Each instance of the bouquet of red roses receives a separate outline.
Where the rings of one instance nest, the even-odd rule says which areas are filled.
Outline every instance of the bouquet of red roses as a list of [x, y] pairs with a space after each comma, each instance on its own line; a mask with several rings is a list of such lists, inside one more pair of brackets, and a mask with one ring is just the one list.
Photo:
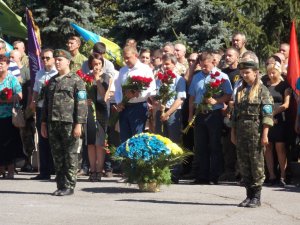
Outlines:
[[159, 89], [159, 94], [155, 96], [155, 99], [160, 101], [163, 106], [164, 107], [168, 100], [170, 100], [174, 95], [175, 97], [175, 91], [172, 91], [170, 87], [176, 77], [176, 75], [170, 70], [168, 70], [163, 73], [159, 72], [157, 74], [158, 81], [159, 79], [161, 83], [161, 85]]
[[0, 99], [4, 101], [7, 101], [11, 99], [13, 95], [13, 93], [12, 89], [6, 87], [6, 88], [3, 89], [0, 93]]
[[122, 86], [122, 91], [123, 95], [122, 104], [126, 105], [130, 99], [127, 98], [126, 94], [128, 91], [132, 93], [133, 94], [145, 90], [149, 87], [151, 82], [152, 82], [152, 78], [150, 78], [139, 76], [135, 75], [137, 76], [132, 76], [127, 78], [126, 82]]
[[[129, 76], [126, 80], [126, 81], [122, 86], [122, 90], [123, 98], [121, 103], [125, 106], [129, 101], [131, 99], [127, 97], [127, 93], [130, 92], [131, 92], [131, 94], [139, 93], [140, 92], [147, 89], [150, 85], [153, 79], [151, 78], [144, 77], [142, 76], [135, 75], [133, 76]], [[118, 119], [118, 113], [114, 114], [113, 113], [110, 117], [109, 124], [111, 126], [115, 125]]]
[[79, 70], [75, 73], [85, 82], [87, 93], [89, 93], [92, 88], [94, 80], [94, 76], [83, 73], [82, 70]]
[[[176, 77], [176, 76], [171, 70], [167, 70], [163, 72], [165, 73], [158, 72], [157, 75], [158, 80], [161, 82], [161, 86], [159, 88], [159, 94], [154, 97], [156, 101], [157, 100], [160, 101], [161, 105], [161, 110], [162, 116], [165, 112], [166, 104], [171, 98], [175, 96], [176, 92], [171, 90], [171, 84], [173, 84], [174, 80]], [[162, 125], [162, 132], [163, 130], [163, 123]]]
[[222, 78], [223, 79], [217, 79], [217, 78], [220, 74], [219, 70], [218, 72], [217, 70], [214, 74], [210, 74], [210, 78], [211, 78], [209, 82], [205, 84], [205, 89], [206, 91], [204, 95], [201, 103], [197, 104], [195, 112], [191, 120], [183, 131], [184, 134], [185, 132], [185, 135], [193, 124], [197, 115], [202, 112], [208, 111], [212, 110], [212, 105], [207, 103], [206, 102], [205, 100], [215, 96], [221, 93], [222, 91], [220, 85], [226, 81]]
[[82, 79], [85, 83], [89, 84], [93, 83], [94, 79], [94, 77], [86, 74], [85, 73], [84, 74], [82, 70], [78, 70], [76, 73], [81, 79], [82, 77]]

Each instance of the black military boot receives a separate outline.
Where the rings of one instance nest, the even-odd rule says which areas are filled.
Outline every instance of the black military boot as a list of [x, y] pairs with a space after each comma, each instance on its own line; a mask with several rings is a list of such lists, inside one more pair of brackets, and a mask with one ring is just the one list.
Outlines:
[[238, 207], [245, 207], [250, 203], [252, 196], [252, 189], [248, 188], [246, 188], [246, 192], [247, 196], [245, 200], [243, 200], [240, 204], [239, 202]]
[[254, 189], [253, 190], [253, 196], [250, 201], [246, 207], [253, 208], [255, 208], [261, 206], [261, 188], [256, 188]]

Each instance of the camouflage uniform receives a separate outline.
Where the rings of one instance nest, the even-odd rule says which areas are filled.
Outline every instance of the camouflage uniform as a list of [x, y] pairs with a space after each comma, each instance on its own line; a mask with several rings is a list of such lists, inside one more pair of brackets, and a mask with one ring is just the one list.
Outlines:
[[70, 65], [71, 72], [72, 72], [76, 73], [79, 69], [80, 70], [83, 64], [87, 59], [87, 57], [82, 54], [78, 52], [74, 57], [72, 57]]
[[75, 74], [70, 72], [69, 74], [62, 76], [56, 75], [51, 78], [45, 92], [45, 98], [42, 115], [42, 122], [46, 122], [48, 126], [48, 130], [49, 140], [53, 156], [56, 175], [57, 188], [61, 190], [66, 188], [70, 189], [74, 189], [76, 182], [76, 176], [78, 160], [77, 153], [76, 151], [79, 143], [79, 139], [73, 136], [73, 129], [75, 124], [81, 124], [86, 123], [87, 115], [86, 91], [84, 82]]
[[[248, 99], [249, 89], [245, 91], [245, 94], [238, 103], [236, 99], [233, 115], [232, 127], [236, 129], [237, 145], [236, 145], [238, 161], [241, 173], [247, 192], [247, 198], [252, 198], [255, 193], [259, 194], [259, 200], [260, 198], [260, 191], [265, 178], [264, 171], [264, 148], [261, 144], [261, 137], [263, 125], [273, 126], [273, 121], [272, 116], [273, 100], [267, 88], [263, 84], [259, 88], [258, 96], [250, 104]], [[237, 92], [237, 94], [242, 91], [241, 87]]]

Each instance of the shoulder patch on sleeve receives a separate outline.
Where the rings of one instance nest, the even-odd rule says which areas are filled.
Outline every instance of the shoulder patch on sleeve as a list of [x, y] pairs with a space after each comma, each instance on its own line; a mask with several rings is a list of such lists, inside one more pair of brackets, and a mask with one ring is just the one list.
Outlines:
[[78, 101], [85, 100], [87, 99], [87, 95], [86, 91], [82, 90], [80, 91], [78, 91], [77, 95], [77, 99]]
[[263, 112], [267, 114], [271, 114], [273, 110], [272, 109], [272, 105], [264, 105], [263, 108]]

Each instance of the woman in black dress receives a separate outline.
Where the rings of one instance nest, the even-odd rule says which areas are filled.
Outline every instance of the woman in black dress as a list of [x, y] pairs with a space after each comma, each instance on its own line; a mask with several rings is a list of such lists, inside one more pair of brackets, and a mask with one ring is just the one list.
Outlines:
[[89, 65], [92, 71], [90, 75], [94, 80], [92, 86], [87, 88], [88, 98], [88, 116], [86, 128], [86, 142], [88, 146], [88, 154], [90, 165], [90, 175], [89, 180], [93, 182], [96, 181], [101, 181], [101, 177], [104, 164], [105, 154], [105, 148], [104, 150], [105, 142], [107, 125], [108, 117], [108, 111], [106, 102], [104, 100], [105, 94], [108, 87], [109, 81], [109, 76], [103, 73], [102, 69], [104, 62], [102, 55], [95, 53], [88, 58]]
[[280, 178], [279, 183], [281, 186], [285, 186], [285, 172], [287, 164], [286, 149], [285, 145], [286, 143], [286, 127], [287, 125], [285, 112], [289, 106], [291, 94], [291, 89], [286, 81], [284, 81], [281, 75], [281, 65], [277, 62], [268, 65], [267, 69], [268, 79], [265, 79], [265, 86], [267, 86], [274, 100], [274, 111], [273, 109], [274, 126], [269, 129], [269, 135], [268, 133], [269, 140], [269, 144], [266, 149], [265, 154], [265, 159], [269, 174], [269, 182], [271, 186], [277, 183], [274, 167], [273, 147], [276, 151], [280, 169]]

